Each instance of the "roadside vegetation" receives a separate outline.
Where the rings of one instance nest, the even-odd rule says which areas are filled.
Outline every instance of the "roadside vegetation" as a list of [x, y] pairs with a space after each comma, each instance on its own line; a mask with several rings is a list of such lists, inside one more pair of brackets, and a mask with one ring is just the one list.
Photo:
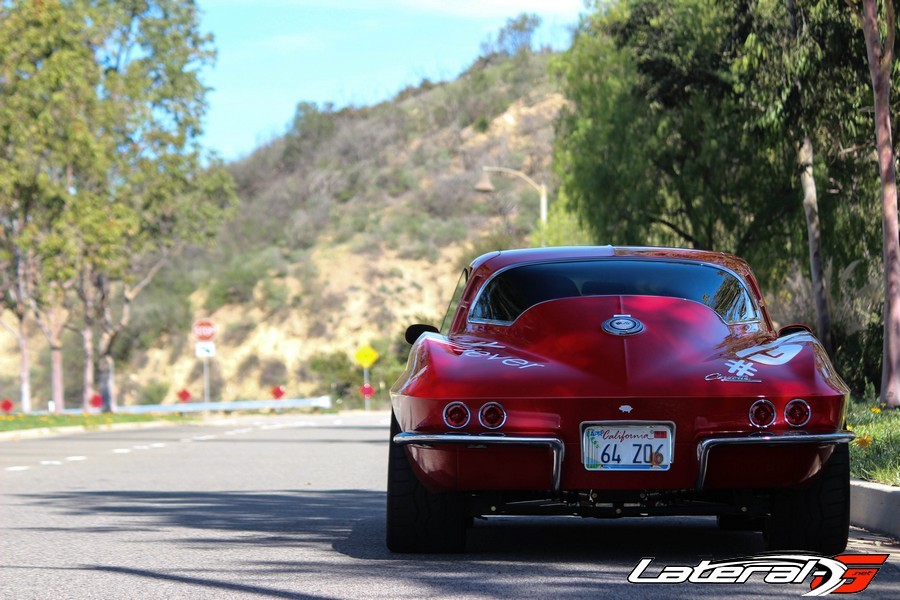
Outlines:
[[56, 429], [66, 427], [83, 427], [87, 429], [94, 429], [109, 425], [123, 423], [139, 423], [159, 421], [186, 422], [198, 419], [200, 417], [189, 415], [167, 414], [143, 414], [139, 415], [111, 413], [72, 415], [66, 414], [47, 414], [43, 415], [18, 413], [0, 416], [0, 432], [29, 429], [46, 428]]
[[887, 408], [885, 404], [871, 399], [867, 402], [851, 402], [847, 417], [848, 425], [857, 436], [850, 446], [851, 477], [892, 486], [900, 486], [900, 410]]

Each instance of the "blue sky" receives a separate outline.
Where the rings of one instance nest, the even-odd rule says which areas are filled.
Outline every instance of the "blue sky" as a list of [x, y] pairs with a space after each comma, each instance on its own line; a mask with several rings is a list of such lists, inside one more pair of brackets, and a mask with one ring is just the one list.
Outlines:
[[209, 106], [205, 124], [204, 143], [228, 161], [245, 155], [261, 144], [284, 133], [299, 101], [332, 102], [338, 107], [373, 104], [389, 98], [408, 85], [417, 85], [424, 77], [435, 81], [453, 79], [479, 56], [480, 46], [506, 24], [507, 20], [523, 12], [539, 14], [543, 21], [534, 41], [558, 48], [568, 46], [570, 28], [584, 10], [582, 0], [199, 0], [202, 30], [214, 34], [218, 57], [215, 67], [204, 71], [204, 82], [213, 89], [207, 97]]

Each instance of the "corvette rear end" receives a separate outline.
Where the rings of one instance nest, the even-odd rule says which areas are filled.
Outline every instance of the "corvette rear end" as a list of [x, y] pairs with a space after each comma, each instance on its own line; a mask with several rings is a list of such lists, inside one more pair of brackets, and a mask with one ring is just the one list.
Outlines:
[[394, 551], [458, 551], [464, 549], [466, 528], [471, 518], [501, 514], [555, 514], [606, 517], [665, 515], [716, 515], [722, 528], [764, 528], [770, 547], [837, 553], [846, 545], [849, 511], [847, 442], [854, 436], [842, 428], [846, 389], [815, 337], [802, 326], [775, 332], [748, 267], [734, 256], [695, 251], [601, 247], [504, 252], [479, 258], [464, 273], [442, 331], [420, 326], [410, 328], [411, 350], [407, 370], [392, 389], [393, 417], [388, 496], [388, 545]]

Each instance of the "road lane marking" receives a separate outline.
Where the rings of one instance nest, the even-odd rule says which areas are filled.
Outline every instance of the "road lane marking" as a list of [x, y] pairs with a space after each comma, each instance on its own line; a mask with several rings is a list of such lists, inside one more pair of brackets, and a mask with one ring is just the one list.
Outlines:
[[138, 450], [147, 450], [151, 449], [150, 446], [146, 445], [137, 445], [133, 446], [133, 449]]
[[23, 471], [28, 470], [31, 468], [27, 466], [12, 466], [6, 468], [6, 471]]
[[73, 461], [71, 462], [83, 461], [87, 460], [87, 456], [70, 456], [65, 458], [66, 461]]
[[131, 452], [131, 449], [125, 448], [116, 448], [118, 449], [113, 449], [112, 452], [118, 454], [127, 454]]
[[151, 449], [152, 448], [162, 448], [166, 446], [166, 444], [164, 443], [154, 443], [150, 444]]
[[44, 460], [40, 461], [41, 466], [42, 465], [59, 465], [63, 464], [62, 461], [54, 460]]
[[205, 441], [209, 440], [216, 439], [216, 435], [207, 435], [203, 436], [195, 436], [192, 440], [199, 441]]

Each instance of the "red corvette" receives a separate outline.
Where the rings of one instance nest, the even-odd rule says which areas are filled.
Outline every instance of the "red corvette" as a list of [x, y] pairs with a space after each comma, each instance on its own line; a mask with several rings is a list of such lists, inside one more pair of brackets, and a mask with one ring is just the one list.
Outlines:
[[754, 277], [745, 261], [729, 254], [679, 249], [605, 247], [508, 250], [483, 255], [464, 270], [441, 328], [413, 324], [406, 333], [412, 347], [405, 373], [392, 388], [392, 422], [387, 502], [387, 546], [395, 552], [452, 552], [465, 550], [466, 532], [474, 517], [497, 515], [576, 515], [594, 517], [632, 517], [658, 515], [715, 515], [721, 528], [763, 531], [770, 548], [839, 553], [846, 547], [849, 525], [849, 442], [855, 437], [843, 427], [847, 389], [816, 338], [802, 325], [775, 330]]

